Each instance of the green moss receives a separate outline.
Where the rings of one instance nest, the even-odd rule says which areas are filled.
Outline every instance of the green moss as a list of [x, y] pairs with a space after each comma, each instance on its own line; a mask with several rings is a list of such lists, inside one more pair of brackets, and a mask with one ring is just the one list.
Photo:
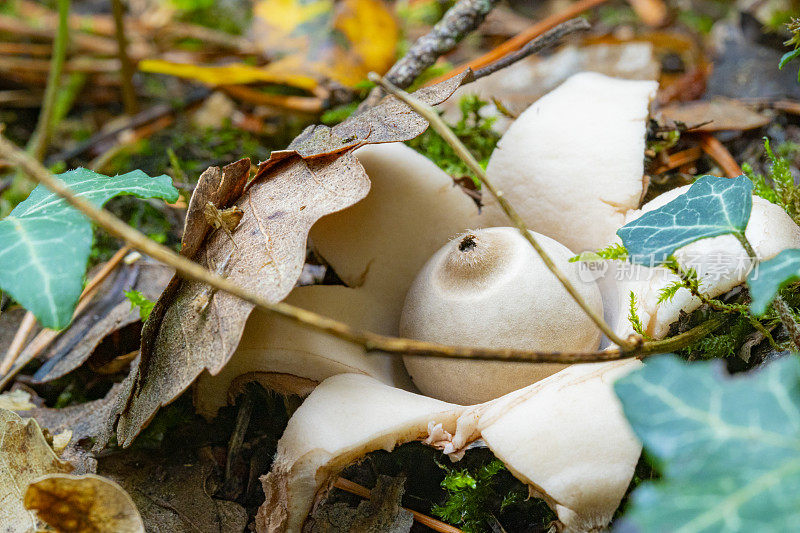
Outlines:
[[791, 170], [791, 164], [789, 157], [798, 153], [800, 147], [794, 143], [785, 143], [779, 146], [774, 152], [771, 148], [769, 139], [765, 139], [764, 143], [766, 156], [768, 160], [768, 171], [766, 176], [755, 172], [750, 164], [746, 163], [742, 167], [745, 174], [753, 183], [753, 193], [769, 201], [782, 207], [796, 223], [800, 224], [800, 186], [796, 185]]
[[528, 500], [528, 490], [519, 483], [509, 485], [510, 474], [500, 460], [493, 458], [487, 463], [472, 469], [453, 469], [443, 466], [448, 472], [441, 484], [448, 496], [443, 504], [432, 506], [431, 513], [449, 523], [457, 526], [467, 533], [478, 533], [486, 531], [496, 531], [503, 513], [518, 505], [532, 505], [536, 509], [525, 509], [529, 516], [538, 516], [542, 519], [538, 526], [544, 526], [555, 518], [542, 500]]
[[[469, 95], [461, 98], [459, 102], [461, 117], [455, 124], [450, 124], [453, 131], [465, 145], [485, 169], [490, 157], [501, 136], [491, 128], [496, 118], [492, 117], [481, 117], [480, 110], [489, 103], [483, 100], [476, 95]], [[473, 180], [476, 187], [480, 187], [479, 180], [446, 142], [431, 127], [425, 133], [406, 143], [410, 146], [427, 157], [443, 170], [455, 179], [467, 177]]]
[[633, 291], [631, 291], [629, 297], [629, 310], [628, 319], [634, 331], [645, 339], [649, 339], [649, 337], [646, 333], [642, 322], [637, 312], [637, 304], [635, 295]]

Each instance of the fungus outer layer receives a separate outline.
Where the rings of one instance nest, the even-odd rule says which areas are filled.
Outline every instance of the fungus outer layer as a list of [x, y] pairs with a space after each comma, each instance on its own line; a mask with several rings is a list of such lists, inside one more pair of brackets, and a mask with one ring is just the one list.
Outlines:
[[[399, 359], [383, 354], [368, 354], [363, 347], [256, 309], [249, 318], [237, 349], [228, 364], [215, 376], [205, 371], [196, 382], [194, 398], [197, 411], [207, 418], [213, 418], [220, 407], [226, 405], [241, 381], [249, 379], [260, 381], [279, 392], [304, 396], [313, 385], [333, 375], [344, 373], [363, 373], [390, 385], [406, 388], [410, 387], [409, 379]], [[386, 334], [394, 328], [394, 319], [381, 312], [385, 307], [365, 290], [331, 285], [314, 285], [295, 288], [286, 299], [287, 303], [343, 321], [352, 326]]]

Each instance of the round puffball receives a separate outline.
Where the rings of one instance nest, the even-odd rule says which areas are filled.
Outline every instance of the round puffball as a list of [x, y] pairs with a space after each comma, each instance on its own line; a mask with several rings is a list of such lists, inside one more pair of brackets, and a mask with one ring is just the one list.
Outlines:
[[[523, 349], [545, 351], [589, 351], [597, 349], [602, 334], [544, 264], [530, 244], [515, 228], [502, 227], [469, 232], [451, 241], [432, 256], [419, 273], [407, 294], [400, 322], [400, 335], [420, 340], [464, 346]], [[531, 384], [557, 372], [566, 366], [559, 364], [456, 360], [423, 356], [405, 356], [404, 362], [416, 386], [426, 395], [446, 401], [464, 405], [484, 402]], [[581, 279], [577, 263], [567, 262], [575, 254], [555, 240], [534, 233], [536, 239], [585, 300], [598, 315], [602, 313], [601, 293], [594, 281]]]

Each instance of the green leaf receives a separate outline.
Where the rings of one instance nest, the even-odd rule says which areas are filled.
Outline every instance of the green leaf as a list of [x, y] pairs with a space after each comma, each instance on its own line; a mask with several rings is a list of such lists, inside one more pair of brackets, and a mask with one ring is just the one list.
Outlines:
[[799, 57], [800, 57], [800, 48], [787, 52], [782, 56], [779, 62], [779, 69], [781, 69], [790, 61]]
[[[68, 325], [82, 288], [82, 280], [92, 244], [92, 225], [87, 218], [43, 186], [39, 186], [4, 219], [0, 221], [0, 287], [36, 316], [42, 326], [58, 330]], [[113, 178], [80, 168], [57, 176], [77, 195], [99, 206], [118, 195], [132, 195], [142, 198], [156, 197], [169, 201], [176, 201], [179, 193], [172, 185], [171, 179], [165, 175], [153, 178], [138, 170]]]
[[757, 315], [761, 315], [765, 313], [769, 305], [779, 290], [789, 283], [800, 280], [800, 249], [786, 249], [773, 258], [760, 264], [749, 273], [747, 281], [749, 286], [752, 302], [750, 307], [752, 312]]
[[619, 229], [617, 233], [622, 240], [632, 262], [643, 265], [654, 266], [661, 264], [676, 250], [697, 240], [731, 233], [743, 235], [749, 219], [752, 206], [752, 182], [744, 176], [730, 179], [713, 176], [703, 176], [692, 185], [687, 192], [661, 207], [645, 214]]
[[141, 320], [145, 322], [151, 313], [155, 303], [147, 298], [143, 293], [137, 290], [126, 290], [125, 293], [126, 298], [131, 302], [131, 309], [138, 307]]
[[661, 480], [643, 483], [634, 492], [624, 518], [641, 532], [660, 531], [700, 532], [705, 531], [779, 532], [795, 530], [800, 520], [800, 363], [793, 355], [777, 361], [754, 374], [728, 378], [716, 362], [687, 363], [671, 355], [651, 359], [640, 369], [619, 380], [614, 386], [631, 426], [662, 473]]

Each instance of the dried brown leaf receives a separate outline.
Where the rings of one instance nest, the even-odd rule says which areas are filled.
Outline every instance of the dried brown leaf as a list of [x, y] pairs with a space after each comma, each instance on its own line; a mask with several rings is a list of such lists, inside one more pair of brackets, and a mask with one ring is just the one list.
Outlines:
[[104, 398], [59, 409], [41, 407], [19, 412], [21, 416], [33, 418], [52, 435], [62, 434], [69, 432], [70, 440], [61, 456], [72, 464], [76, 473], [95, 473], [97, 465], [96, 461], [87, 449], [88, 445], [93, 442], [103, 448], [107, 442], [107, 438], [104, 434], [106, 426], [114, 411], [121, 385], [115, 385]]
[[764, 126], [770, 122], [770, 118], [754, 111], [746, 105], [736, 100], [725, 98], [716, 98], [711, 100], [682, 103], [666, 106], [660, 110], [662, 117], [668, 121], [684, 123], [694, 131], [700, 131], [711, 132], [727, 130], [734, 130], [738, 131], [759, 128]]
[[26, 533], [37, 528], [37, 519], [23, 506], [23, 497], [28, 484], [35, 479], [45, 474], [70, 472], [72, 468], [68, 463], [59, 459], [47, 442], [38, 424], [32, 419], [24, 420], [11, 411], [0, 409], [0, 524], [4, 533]]
[[36, 511], [39, 518], [58, 531], [66, 533], [145, 533], [144, 525], [136, 507], [130, 496], [115, 482], [92, 474], [77, 476], [65, 474], [49, 474], [29, 484], [24, 500], [25, 508]]
[[[125, 297], [124, 290], [137, 290], [150, 300], [156, 300], [164, 290], [174, 273], [172, 269], [159, 264], [140, 261], [132, 265], [120, 268], [110, 287], [66, 329], [42, 356], [48, 361], [34, 374], [34, 382], [40, 383], [54, 380], [70, 372], [84, 363], [108, 336], [140, 321], [139, 311], [132, 308], [130, 303]], [[138, 339], [138, 331], [133, 331], [131, 335], [135, 334]], [[134, 351], [139, 346], [133, 346]]]
[[[309, 126], [284, 150], [272, 152], [269, 160], [260, 164], [256, 179], [264, 177], [273, 166], [283, 159], [297, 155], [305, 159], [320, 157], [352, 150], [365, 145], [409, 140], [423, 133], [428, 125], [427, 121], [417, 114], [408, 106], [393, 96], [387, 96], [378, 105], [348, 119], [332, 128], [322, 125]], [[414, 93], [417, 98], [430, 105], [435, 105], [444, 101], [463, 83], [472, 75], [471, 71], [466, 70], [460, 74], [438, 84], [420, 89]]]
[[[300, 275], [305, 258], [308, 231], [320, 217], [347, 208], [366, 196], [369, 189], [369, 178], [351, 151], [365, 144], [403, 141], [421, 134], [428, 124], [407, 106], [393, 97], [387, 97], [379, 105], [332, 128], [321, 126], [307, 130], [284, 151], [272, 154], [270, 160], [262, 164], [257, 175], [234, 205], [244, 213], [241, 222], [229, 236], [221, 232], [211, 233], [193, 257], [197, 262], [268, 300], [278, 302], [290, 292]], [[121, 405], [117, 429], [118, 442], [127, 447], [159, 408], [175, 399], [206, 369], [214, 375], [228, 362], [238, 343], [253, 305], [199, 283], [174, 281], [159, 300], [143, 332], [140, 364], [136, 376], [132, 376], [126, 385], [131, 391], [130, 397]], [[450, 96], [468, 73], [421, 90], [415, 94], [431, 104], [436, 104]], [[207, 203], [193, 197], [189, 205], [200, 209]], [[212, 201], [218, 208], [229, 207]]]

